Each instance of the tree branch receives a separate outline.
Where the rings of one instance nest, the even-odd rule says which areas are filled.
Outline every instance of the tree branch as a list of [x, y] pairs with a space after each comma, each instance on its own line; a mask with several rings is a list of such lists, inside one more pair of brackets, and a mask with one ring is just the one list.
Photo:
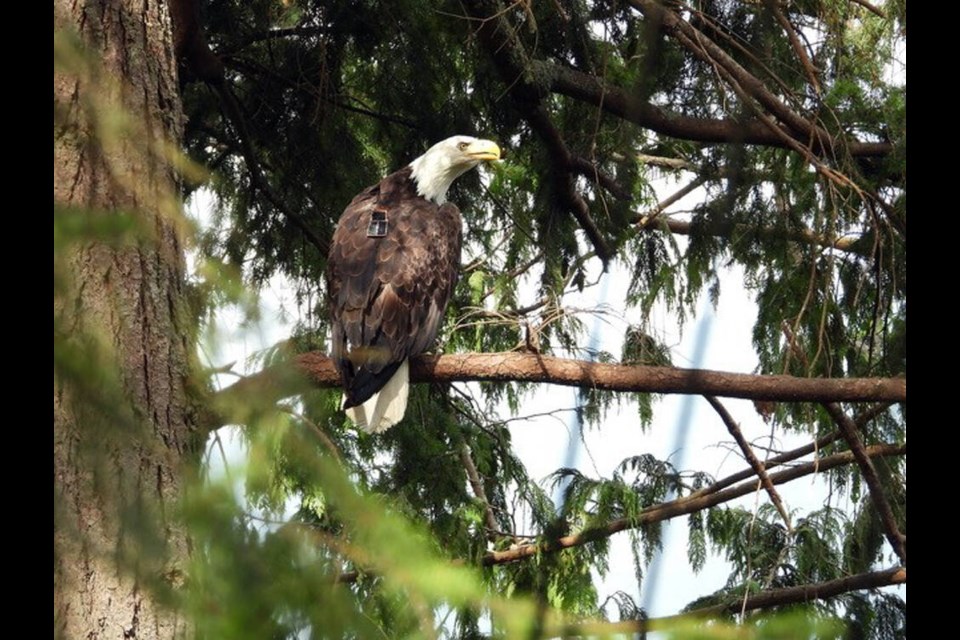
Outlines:
[[261, 171], [253, 145], [251, 134], [239, 105], [225, 77], [224, 67], [221, 58], [211, 51], [201, 25], [199, 3], [195, 0], [168, 0], [175, 36], [175, 46], [178, 59], [187, 70], [214, 90], [220, 99], [225, 118], [234, 127], [248, 172], [251, 185], [267, 199], [275, 209], [291, 221], [316, 248], [322, 256], [326, 254], [326, 244], [306, 222], [276, 195]]
[[528, 121], [537, 132], [553, 155], [556, 172], [555, 181], [557, 192], [566, 208], [570, 211], [591, 242], [597, 255], [605, 265], [613, 256], [613, 252], [593, 220], [587, 203], [577, 191], [571, 171], [574, 164], [574, 159], [560, 133], [552, 124], [546, 110], [540, 105], [525, 110]]
[[269, 201], [274, 208], [292, 222], [318, 251], [321, 256], [325, 256], [328, 250], [327, 243], [322, 240], [300, 215], [291, 210], [274, 191], [260, 169], [259, 163], [252, 142], [252, 136], [237, 102], [229, 86], [225, 83], [212, 85], [220, 97], [226, 116], [236, 130], [252, 186], [258, 191]]
[[[606, 538], [618, 532], [667, 520], [713, 507], [754, 492], [756, 488], [756, 482], [748, 481], [727, 489], [705, 493], [701, 492], [647, 508], [635, 518], [619, 518], [577, 533], [542, 542], [522, 545], [506, 550], [488, 552], [482, 559], [483, 565], [493, 565], [514, 562], [546, 553], [583, 545], [596, 540]], [[807, 475], [823, 472], [836, 467], [857, 462], [852, 453], [848, 451], [829, 456], [768, 475], [774, 485], [785, 483]], [[896, 456], [906, 454], [906, 445], [883, 444], [867, 447], [865, 451], [868, 456]]]
[[[797, 230], [781, 229], [770, 227], [757, 227], [726, 221], [718, 221], [694, 222], [678, 220], [649, 213], [637, 218], [634, 222], [646, 230], [665, 228], [672, 233], [689, 236], [695, 232], [713, 236], [731, 238], [735, 235], [745, 236], [751, 234], [760, 238], [777, 239], [785, 239], [796, 242], [833, 249], [866, 257], [871, 257], [871, 247], [863, 246], [860, 242], [860, 238], [855, 236], [844, 236], [837, 238], [822, 236], [808, 229]], [[654, 211], [661, 208], [662, 202]]]
[[866, 9], [881, 18], [886, 19], [887, 17], [886, 13], [882, 10], [877, 7], [866, 0], [849, 0], [853, 3], [865, 8]]
[[495, 532], [499, 529], [491, 506], [485, 492], [481, 478], [472, 457], [472, 453], [468, 444], [465, 441], [461, 443], [459, 454], [469, 482], [476, 498], [482, 503], [484, 510], [485, 524], [488, 531], [488, 537], [495, 537]]
[[[780, 454], [769, 459], [766, 463], [767, 470], [815, 452], [831, 444], [842, 437], [839, 432], [834, 432], [818, 439], [814, 442]], [[733, 485], [754, 475], [754, 470], [749, 468], [722, 479], [707, 487], [691, 493], [688, 497], [696, 497], [710, 494]]]
[[784, 522], [788, 533], [792, 536], [793, 530], [789, 515], [780, 497], [768, 475], [763, 462], [758, 459], [740, 430], [739, 426], [723, 405], [716, 397], [708, 395], [705, 398], [718, 414], [732, 437], [733, 437], [748, 463], [758, 478]]
[[904, 535], [899, 531], [894, 514], [884, 493], [883, 488], [874, 466], [859, 436], [857, 424], [850, 418], [837, 403], [824, 403], [824, 407], [838, 426], [841, 432], [857, 462], [868, 488], [871, 500], [883, 527], [887, 540], [904, 565], [906, 565], [906, 540]]
[[646, 16], [660, 23], [667, 32], [694, 55], [709, 65], [719, 67], [740, 87], [771, 114], [787, 126], [798, 141], [808, 146], [817, 154], [839, 150], [829, 133], [792, 110], [767, 88], [765, 84], [743, 67], [712, 40], [674, 12], [653, 0], [629, 0], [630, 4]]
[[[559, 358], [535, 353], [501, 352], [419, 356], [411, 361], [411, 382], [515, 381], [547, 383], [623, 392], [696, 394], [749, 399], [797, 402], [906, 402], [906, 378], [804, 378], [782, 375], [758, 375], [684, 368], [610, 364]], [[338, 387], [341, 381], [332, 361], [319, 351], [297, 355], [290, 363], [273, 366], [245, 378], [215, 395], [215, 404], [221, 411], [246, 405], [254, 397], [258, 403], [268, 404], [315, 387], [327, 388]], [[219, 417], [210, 415], [206, 424], [208, 428], [220, 427]]]
[[813, 600], [826, 600], [848, 592], [871, 589], [907, 583], [906, 567], [894, 567], [878, 571], [857, 574], [824, 582], [770, 590], [725, 603], [693, 610], [682, 614], [644, 620], [627, 620], [613, 623], [605, 622], [592, 622], [570, 625], [557, 625], [547, 631], [546, 635], [567, 637], [581, 635], [608, 637], [619, 634], [641, 633], [658, 630], [669, 630], [677, 623], [685, 620], [716, 617], [723, 614], [762, 609], [793, 604], [807, 603]]
[[225, 47], [218, 49], [218, 54], [222, 56], [232, 55], [252, 44], [279, 39], [292, 38], [308, 38], [327, 34], [329, 30], [327, 26], [309, 25], [301, 25], [291, 27], [277, 28], [254, 31], [234, 41], [229, 42]]
[[818, 80], [816, 71], [800, 40], [797, 31], [781, 10], [777, 0], [765, 0], [765, 6], [774, 16], [786, 35], [798, 59], [810, 85], [818, 96], [821, 94], [821, 88]]
[[[547, 90], [595, 105], [612, 114], [661, 134], [680, 139], [708, 143], [729, 143], [752, 144], [783, 148], [791, 148], [780, 136], [771, 131], [767, 125], [759, 120], [719, 119], [698, 118], [672, 113], [632, 95], [620, 88], [610, 85], [591, 75], [550, 62], [542, 61], [531, 61], [531, 74], [542, 81]], [[857, 140], [845, 141], [845, 147], [850, 156], [861, 157], [887, 156], [894, 146], [888, 142], [864, 142]]]
[[568, 165], [571, 170], [597, 184], [609, 192], [617, 199], [627, 201], [632, 200], [632, 196], [630, 192], [614, 180], [609, 176], [599, 170], [594, 163], [584, 158], [576, 156], [571, 156], [568, 160]]
[[[530, 77], [527, 55], [508, 22], [503, 18], [497, 4], [478, 0], [468, 0], [463, 4], [467, 10], [479, 23], [477, 34], [496, 66], [516, 107], [551, 152], [556, 173], [554, 177], [556, 191], [562, 203], [570, 212], [584, 231], [604, 265], [614, 256], [613, 252], [592, 218], [587, 204], [577, 191], [572, 172], [577, 164], [561, 135], [553, 125], [542, 103], [543, 94]], [[597, 179], [597, 172], [592, 170], [590, 178]]]

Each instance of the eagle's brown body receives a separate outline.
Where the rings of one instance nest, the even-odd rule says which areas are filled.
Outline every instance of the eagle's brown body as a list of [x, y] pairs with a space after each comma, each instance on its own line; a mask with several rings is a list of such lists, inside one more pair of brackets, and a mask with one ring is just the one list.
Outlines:
[[333, 236], [327, 268], [327, 281], [332, 332], [331, 355], [341, 375], [346, 413], [357, 426], [371, 432], [383, 431], [403, 418], [408, 397], [408, 359], [424, 352], [434, 343], [458, 277], [462, 237], [461, 216], [456, 206], [446, 202], [446, 192], [455, 179], [482, 161], [499, 159], [501, 150], [494, 142], [456, 135], [437, 144], [400, 171], [394, 172], [356, 196], [344, 211]]
[[[424, 353], [435, 341], [445, 310], [458, 278], [462, 236], [461, 216], [457, 207], [449, 203], [438, 205], [418, 195], [409, 166], [386, 177], [354, 198], [343, 214], [333, 237], [328, 274], [328, 286], [331, 316], [334, 320], [332, 335], [332, 356], [340, 372], [346, 397], [345, 408], [353, 407], [366, 401], [388, 381], [403, 360]], [[373, 212], [384, 211], [387, 225], [386, 236], [368, 237]]]

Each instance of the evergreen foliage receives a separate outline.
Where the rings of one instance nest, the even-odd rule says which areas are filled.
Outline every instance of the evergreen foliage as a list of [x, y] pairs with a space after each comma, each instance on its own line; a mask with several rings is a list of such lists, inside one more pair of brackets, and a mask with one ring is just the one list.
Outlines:
[[[437, 349], [446, 353], [525, 351], [588, 360], [672, 367], [670, 347], [657, 339], [652, 309], [661, 304], [689, 323], [702, 292], [719, 299], [724, 269], [739, 265], [759, 308], [752, 331], [761, 373], [814, 378], [901, 377], [906, 367], [905, 154], [905, 2], [810, 0], [800, 2], [709, 0], [692, 5], [669, 1], [439, 2], [212, 0], [201, 5], [201, 25], [209, 50], [223, 63], [222, 75], [203, 76], [188, 55], [181, 60], [185, 155], [211, 172], [205, 186], [217, 195], [213, 223], [197, 233], [197, 268], [186, 291], [199, 333], [224, 304], [250, 304], [250, 293], [280, 274], [296, 286], [299, 323], [291, 339], [260, 356], [259, 368], [281, 367], [297, 354], [325, 350], [326, 314], [323, 285], [327, 244], [344, 205], [359, 191], [454, 132], [501, 141], [507, 159], [486, 175], [467, 173], [450, 191], [466, 219], [463, 269]], [[610, 478], [592, 478], [575, 469], [559, 469], [541, 484], [514, 453], [504, 406], [516, 415], [533, 385], [523, 381], [416, 385], [404, 421], [382, 435], [359, 433], [343, 417], [337, 389], [311, 389], [280, 403], [217, 406], [210, 371], [193, 380], [205, 412], [242, 427], [249, 456], [241, 497], [231, 482], [201, 478], [186, 491], [180, 516], [188, 526], [193, 551], [183, 588], [163, 596], [189, 614], [199, 637], [539, 637], [626, 632], [605, 619], [642, 623], [648, 616], [636, 599], [621, 592], [601, 601], [596, 578], [608, 572], [610, 535], [630, 535], [639, 589], [650, 560], [661, 545], [661, 505], [676, 506], [688, 521], [688, 559], [698, 572], [712, 553], [729, 561], [731, 573], [722, 589], [686, 607], [736, 619], [745, 637], [905, 638], [906, 603], [896, 594], [861, 587], [802, 607], [791, 599], [770, 611], [738, 613], [749, 596], [827, 582], [902, 565], [861, 464], [849, 462], [825, 469], [836, 494], [849, 498], [853, 511], [838, 510], [835, 496], [814, 512], [780, 512], [771, 501], [752, 509], [720, 502], [684, 511], [685, 505], [735, 486], [758, 485], [754, 474], [720, 485], [701, 469], [685, 469], [641, 452], [630, 452]], [[854, 447], [838, 431], [834, 410], [849, 415], [864, 446], [903, 445], [899, 454], [872, 458], [874, 474], [900, 534], [906, 533], [905, 405], [757, 403], [772, 428], [823, 440], [816, 457], [840, 456]], [[620, 309], [631, 318], [621, 356], [589, 352], [589, 328], [604, 309], [576, 310], [568, 298], [596, 285], [597, 266], [630, 274]], [[127, 216], [108, 218], [55, 205], [55, 299], [68, 298], [69, 276], [59, 257], [88, 242], [123, 243], [139, 231]], [[612, 406], [636, 400], [638, 429], [656, 424], [658, 397], [584, 388], [575, 411], [587, 426], [601, 430]], [[85, 386], [96, 351], [61, 326], [55, 309], [55, 375]], [[692, 211], [675, 212], [653, 186], [665, 182], [700, 189]], [[659, 622], [678, 638], [722, 637], [734, 627]], [[533, 553], [501, 563], [496, 553], [535, 548]], [[182, 197], [189, 198], [201, 183], [184, 181]]]

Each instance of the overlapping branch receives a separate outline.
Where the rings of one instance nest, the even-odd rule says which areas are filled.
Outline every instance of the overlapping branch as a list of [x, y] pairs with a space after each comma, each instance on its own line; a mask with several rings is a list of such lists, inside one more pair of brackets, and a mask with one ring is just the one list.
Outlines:
[[[541, 554], [584, 545], [595, 540], [606, 538], [619, 532], [660, 522], [706, 509], [752, 493], [756, 490], [756, 481], [748, 480], [732, 487], [712, 492], [708, 488], [703, 491], [668, 502], [649, 507], [634, 518], [618, 518], [601, 525], [595, 526], [577, 533], [541, 542], [522, 545], [507, 550], [487, 552], [482, 561], [484, 565], [495, 565], [519, 561]], [[769, 480], [774, 485], [783, 484], [808, 475], [823, 472], [836, 467], [855, 463], [855, 456], [848, 451], [828, 456], [775, 473], [769, 474]], [[866, 447], [864, 451], [868, 457], [906, 455], [906, 445], [883, 444]]]
[[894, 567], [883, 570], [857, 574], [824, 582], [770, 590], [716, 605], [702, 608], [672, 616], [642, 620], [628, 620], [617, 622], [587, 622], [548, 630], [548, 634], [566, 637], [577, 636], [606, 636], [668, 629], [677, 623], [685, 620], [716, 617], [722, 614], [763, 609], [792, 604], [806, 603], [815, 600], [826, 600], [845, 593], [907, 583], [906, 567]]
[[792, 533], [793, 529], [790, 517], [779, 494], [776, 490], [762, 461], [757, 458], [736, 422], [724, 406], [717, 398], [708, 395], [704, 397], [718, 414], [740, 449], [745, 459], [750, 465], [783, 520], [788, 532]]
[[[600, 171], [574, 156], [561, 135], [551, 121], [549, 115], [541, 102], [544, 95], [529, 76], [529, 60], [508, 22], [501, 15], [497, 3], [480, 0], [465, 1], [466, 9], [478, 22], [477, 34], [500, 72], [513, 103], [551, 152], [555, 173], [553, 177], [555, 191], [562, 205], [569, 210], [586, 234], [598, 257], [606, 264], [613, 256], [614, 252], [592, 218], [587, 203], [577, 191], [574, 173], [584, 175], [599, 184], [616, 185], [615, 181], [606, 176], [602, 176]], [[615, 187], [615, 192], [619, 197], [625, 193], [621, 187]]]
[[906, 537], [899, 531], [893, 511], [884, 493], [883, 488], [872, 461], [859, 435], [857, 424], [843, 410], [837, 403], [824, 403], [825, 408], [839, 428], [857, 462], [868, 488], [871, 501], [878, 515], [886, 537], [891, 546], [904, 565], [906, 565]]

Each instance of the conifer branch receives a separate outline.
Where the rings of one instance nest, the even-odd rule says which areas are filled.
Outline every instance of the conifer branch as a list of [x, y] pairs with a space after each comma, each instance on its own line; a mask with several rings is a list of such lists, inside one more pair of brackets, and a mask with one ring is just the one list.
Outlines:
[[878, 571], [862, 573], [818, 583], [768, 590], [729, 602], [697, 609], [681, 614], [643, 620], [626, 620], [618, 622], [590, 622], [568, 625], [558, 625], [548, 630], [546, 635], [567, 637], [578, 636], [607, 636], [669, 629], [676, 624], [686, 620], [712, 618], [745, 610], [749, 611], [793, 604], [808, 603], [815, 600], [827, 600], [852, 591], [869, 590], [887, 586], [907, 584], [906, 567], [894, 567]]
[[887, 17], [885, 12], [866, 0], [849, 0], [853, 3], [865, 8], [866, 9], [881, 18], [886, 19]]
[[485, 525], [488, 531], [488, 537], [495, 534], [499, 529], [490, 503], [487, 497], [483, 484], [476, 466], [472, 458], [472, 453], [468, 444], [465, 441], [461, 443], [459, 454], [470, 485], [476, 498], [480, 501], [483, 506], [484, 511]]
[[906, 567], [906, 538], [899, 530], [893, 511], [884, 493], [882, 485], [870, 456], [866, 454], [866, 449], [859, 435], [857, 425], [843, 410], [837, 403], [824, 403], [824, 407], [838, 426], [851, 451], [855, 458], [869, 490], [870, 497], [884, 530], [885, 536], [902, 563]]
[[777, 0], [765, 0], [765, 4], [767, 8], [773, 15], [784, 31], [804, 72], [811, 87], [818, 96], [821, 94], [821, 87], [817, 77], [816, 71], [806, 50], [800, 40], [800, 38], [794, 26], [784, 14], [779, 5]]
[[[819, 451], [842, 437], [839, 432], [833, 432], [810, 443], [770, 458], [766, 462], [766, 469], [769, 470], [785, 463]], [[707, 495], [733, 485], [754, 475], [754, 470], [749, 468], [720, 480], [709, 486], [691, 493], [688, 497], [693, 497]]]
[[[790, 148], [783, 138], [772, 131], [761, 120], [725, 119], [712, 119], [687, 116], [667, 111], [658, 106], [643, 100], [623, 89], [609, 84], [594, 76], [550, 62], [531, 60], [531, 74], [542, 80], [550, 91], [598, 106], [606, 112], [649, 129], [660, 134], [683, 140], [707, 143], [732, 143], [758, 145], [769, 147]], [[867, 142], [856, 140], [844, 141], [844, 148], [852, 157], [881, 157], [889, 155], [894, 147], [890, 142]]]
[[695, 56], [721, 72], [746, 94], [755, 100], [774, 117], [786, 125], [793, 137], [793, 142], [802, 142], [818, 154], [828, 151], [832, 153], [840, 149], [828, 132], [791, 109], [761, 81], [742, 66], [711, 39], [670, 9], [653, 0], [628, 0], [631, 5], [649, 18], [663, 25], [664, 30]]
[[861, 243], [861, 238], [851, 235], [843, 236], [835, 238], [818, 234], [808, 229], [779, 229], [772, 227], [758, 227], [727, 221], [685, 221], [655, 214], [659, 204], [654, 211], [639, 217], [634, 221], [640, 228], [646, 230], [665, 229], [675, 234], [686, 235], [700, 234], [733, 239], [737, 237], [750, 236], [765, 239], [785, 239], [793, 242], [833, 249], [870, 258], [874, 248]]
[[[583, 545], [629, 529], [645, 526], [703, 510], [752, 493], [756, 488], [756, 482], [747, 481], [733, 487], [711, 492], [709, 488], [701, 492], [649, 507], [634, 518], [619, 518], [577, 533], [536, 543], [520, 545], [506, 550], [488, 552], [482, 559], [483, 565], [495, 565], [519, 561], [545, 553], [556, 552], [564, 549]], [[853, 463], [857, 460], [848, 450], [769, 475], [770, 481], [775, 485], [785, 483], [807, 475], [823, 472], [836, 467]], [[906, 445], [883, 444], [865, 447], [867, 457], [906, 455]]]
[[792, 536], [793, 530], [791, 520], [781, 498], [776, 490], [767, 473], [764, 463], [757, 458], [736, 422], [720, 401], [716, 397], [708, 395], [704, 398], [715, 410], [740, 449], [745, 459], [751, 467], [783, 520], [788, 533]]

